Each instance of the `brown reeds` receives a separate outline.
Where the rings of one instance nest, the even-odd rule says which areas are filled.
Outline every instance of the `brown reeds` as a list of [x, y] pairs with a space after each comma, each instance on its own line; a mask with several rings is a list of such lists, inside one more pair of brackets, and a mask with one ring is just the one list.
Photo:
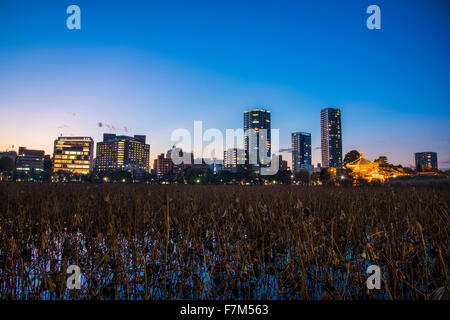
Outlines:
[[[449, 187], [372, 187], [350, 188], [282, 186], [173, 186], [66, 184], [0, 183], [0, 297], [4, 299], [426, 299], [438, 287], [448, 288], [448, 215]], [[79, 265], [82, 273], [82, 290], [66, 290], [66, 268], [72, 264]], [[368, 265], [379, 265], [382, 271], [382, 289], [369, 291], [366, 287]]]

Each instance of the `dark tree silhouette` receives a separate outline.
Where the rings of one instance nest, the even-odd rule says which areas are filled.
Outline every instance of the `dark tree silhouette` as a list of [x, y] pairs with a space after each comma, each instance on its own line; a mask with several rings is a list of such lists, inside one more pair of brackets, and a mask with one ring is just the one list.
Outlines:
[[295, 173], [295, 180], [302, 183], [303, 184], [308, 184], [310, 180], [310, 176], [309, 171], [305, 169], [302, 169]]
[[123, 170], [116, 170], [118, 171], [113, 171], [111, 174], [111, 180], [115, 182], [117, 182], [128, 183], [132, 181], [132, 176], [130, 172]]
[[377, 162], [378, 163], [380, 167], [385, 167], [389, 166], [389, 164], [387, 160], [387, 157], [385, 156], [381, 156], [378, 158], [373, 162]]
[[330, 180], [331, 178], [331, 176], [329, 170], [326, 168], [322, 168], [320, 172], [320, 181], [325, 182]]
[[284, 184], [290, 184], [291, 182], [291, 171], [287, 170], [281, 171], [280, 169], [276, 175], [276, 180], [279, 181]]
[[320, 179], [320, 172], [314, 172], [312, 173], [310, 178], [313, 183], [317, 183]]
[[0, 159], [0, 172], [12, 172], [14, 169], [14, 163], [12, 159], [8, 157], [5, 156]]
[[43, 167], [44, 165], [44, 171], [50, 174], [52, 173], [53, 166], [52, 161], [51, 159], [46, 157], [44, 160]]
[[218, 178], [217, 178], [219, 182], [227, 183], [231, 182], [233, 178], [233, 174], [229, 171], [227, 170], [223, 170], [218, 174]]
[[345, 165], [352, 162], [357, 160], [360, 156], [360, 153], [356, 150], [352, 150], [346, 154], [344, 158], [344, 165]]
[[191, 168], [187, 168], [184, 172], [184, 176], [188, 184], [200, 184], [205, 182], [204, 174], [203, 170], [196, 168], [189, 167]]

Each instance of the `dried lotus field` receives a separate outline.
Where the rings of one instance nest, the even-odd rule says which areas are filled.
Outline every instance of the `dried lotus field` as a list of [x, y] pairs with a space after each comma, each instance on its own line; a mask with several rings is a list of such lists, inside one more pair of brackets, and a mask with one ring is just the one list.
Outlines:
[[[438, 287], [448, 287], [449, 233], [448, 215], [450, 194], [448, 186], [415, 187], [362, 187], [358, 188], [279, 186], [184, 186], [168, 185], [0, 183], [0, 299], [302, 299], [425, 299]], [[69, 265], [78, 265], [81, 271], [81, 289], [66, 289], [66, 270]], [[381, 269], [381, 289], [367, 290], [368, 265], [378, 265]]]

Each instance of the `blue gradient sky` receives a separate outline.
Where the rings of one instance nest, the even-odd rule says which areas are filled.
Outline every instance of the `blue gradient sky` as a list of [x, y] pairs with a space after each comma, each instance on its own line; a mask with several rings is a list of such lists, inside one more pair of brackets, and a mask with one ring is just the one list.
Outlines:
[[[450, 1], [419, 0], [271, 1], [254, 0], [162, 1], [102, 1], [98, 0], [48, 1], [0, 0], [0, 150], [20, 145], [52, 152], [53, 141], [59, 134], [91, 136], [98, 142], [104, 132], [115, 132], [105, 126], [113, 126], [118, 134], [146, 134], [151, 146], [151, 158], [171, 147], [170, 134], [176, 128], [193, 129], [193, 120], [203, 120], [204, 128], [242, 128], [242, 112], [251, 107], [268, 107], [272, 112], [272, 127], [280, 129], [281, 148], [290, 148], [290, 132], [303, 131], [312, 132], [314, 164], [320, 161], [320, 109], [328, 106], [342, 108], [343, 153], [356, 148], [371, 159], [384, 154], [394, 164], [413, 165], [415, 151], [438, 151], [439, 167], [450, 168], [450, 58]], [[81, 7], [82, 30], [66, 29], [66, 9], [72, 3]], [[382, 30], [366, 29], [366, 9], [372, 3], [381, 7]]]

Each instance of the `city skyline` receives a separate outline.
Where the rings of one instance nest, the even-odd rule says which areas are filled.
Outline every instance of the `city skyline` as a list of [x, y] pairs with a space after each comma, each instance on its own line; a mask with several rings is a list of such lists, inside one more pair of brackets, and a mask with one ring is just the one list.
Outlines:
[[[181, 154], [183, 149], [176, 148], [175, 144], [166, 152], [168, 157], [164, 158], [164, 152], [158, 155], [153, 159], [154, 163], [153, 167], [150, 166], [150, 144], [146, 144], [146, 135], [129, 136], [112, 133], [103, 133], [103, 141], [96, 141], [89, 137], [59, 136], [54, 142], [53, 152], [47, 153], [43, 150], [31, 150], [27, 148], [29, 152], [42, 152], [42, 162], [44, 155], [52, 156], [53, 162], [57, 164], [52, 170], [56, 173], [62, 168], [75, 173], [74, 168], [82, 168], [83, 173], [88, 173], [94, 169], [98, 171], [104, 171], [122, 169], [143, 169], [148, 172], [158, 169], [157, 161], [170, 160], [170, 155], [173, 150], [178, 150]], [[249, 139], [252, 135], [244, 134], [242, 143], [243, 149], [235, 148], [223, 149], [223, 158], [216, 158], [225, 167], [234, 167], [238, 164], [237, 160], [241, 158], [242, 164], [249, 162], [249, 149], [256, 149], [255, 158], [257, 165], [256, 169], [247, 168], [251, 171], [255, 171], [258, 175], [261, 162], [258, 155], [259, 143], [259, 129], [268, 130], [268, 136], [261, 139], [267, 140], [268, 154], [279, 154], [280, 166], [282, 160], [290, 165], [290, 170], [294, 173], [302, 169], [308, 169], [311, 173], [315, 166], [308, 167], [311, 163], [311, 134], [306, 132], [291, 132], [291, 149], [281, 149], [277, 152], [271, 150], [271, 111], [267, 109], [253, 108], [244, 112], [243, 128], [245, 133], [251, 130], [256, 130], [256, 141]], [[326, 146], [327, 150], [320, 153], [327, 159], [317, 163], [318, 167], [329, 168], [344, 168], [342, 146], [341, 110], [337, 108], [325, 108], [320, 111], [321, 127], [321, 152]], [[437, 152], [430, 151], [414, 152], [415, 165], [408, 166], [416, 169], [420, 166], [437, 169], [438, 167]], [[14, 149], [8, 150], [0, 150], [0, 153], [6, 154], [10, 151], [20, 156], [21, 150], [27, 150], [25, 146], [18, 146], [18, 153]], [[188, 166], [194, 163], [193, 148], [185, 153], [190, 155], [191, 161]], [[90, 161], [89, 170], [85, 171], [85, 160]], [[285, 152], [291, 153], [291, 157], [281, 158]], [[85, 149], [84, 142], [89, 139], [89, 148]], [[71, 162], [71, 170], [67, 164]], [[226, 162], [235, 164], [230, 166]], [[175, 163], [170, 166], [176, 168]], [[197, 158], [205, 160], [202, 156]], [[295, 165], [294, 158], [298, 160]], [[227, 152], [233, 152], [232, 156]], [[242, 153], [240, 157], [238, 150]], [[444, 170], [448, 168], [438, 168]]]
[[[144, 134], [152, 147], [150, 162], [171, 148], [170, 133], [177, 128], [192, 129], [194, 120], [202, 120], [207, 128], [240, 128], [242, 112], [256, 106], [273, 111], [272, 128], [280, 128], [280, 148], [290, 148], [291, 132], [304, 131], [312, 133], [312, 164], [321, 163], [319, 111], [328, 106], [342, 109], [343, 155], [355, 148], [371, 160], [385, 154], [391, 163], [414, 167], [414, 152], [433, 151], [438, 153], [439, 168], [450, 168], [450, 141], [447, 123], [450, 119], [448, 86], [450, 65], [447, 56], [449, 44], [449, 22], [441, 17], [449, 5], [444, 1], [428, 4], [418, 1], [378, 2], [382, 12], [382, 30], [370, 31], [365, 26], [367, 2], [338, 4], [327, 0], [323, 4], [282, 2], [276, 6], [269, 2], [260, 2], [256, 13], [252, 4], [233, 1], [226, 4], [201, 2], [186, 4], [174, 2], [185, 14], [172, 15], [173, 6], [157, 2], [141, 5], [131, 1], [129, 7], [111, 6], [105, 1], [90, 2], [78, 1], [83, 18], [82, 30], [70, 31], [65, 26], [65, 5], [49, 2], [27, 4], [26, 11], [18, 2], [4, 1], [0, 11], [0, 92], [3, 123], [0, 127], [0, 151], [14, 145], [14, 151], [20, 146], [52, 152], [54, 139], [59, 136], [90, 136], [98, 143], [105, 132], [125, 135]], [[282, 156], [291, 162], [289, 153]]]

